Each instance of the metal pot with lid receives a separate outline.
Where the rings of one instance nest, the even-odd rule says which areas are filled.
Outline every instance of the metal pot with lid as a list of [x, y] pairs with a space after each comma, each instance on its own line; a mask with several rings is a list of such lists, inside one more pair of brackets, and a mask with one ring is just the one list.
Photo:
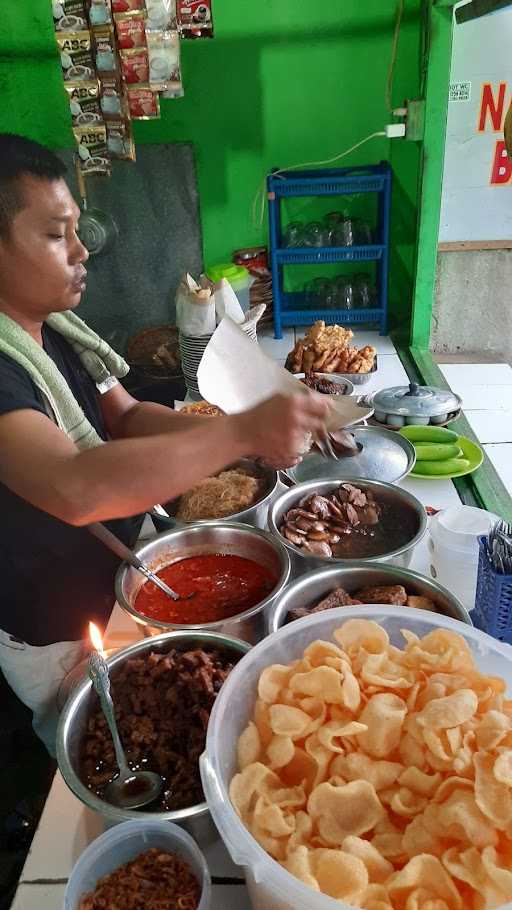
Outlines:
[[414, 446], [401, 435], [386, 429], [366, 427], [354, 427], [349, 431], [339, 431], [331, 434], [331, 441], [338, 459], [325, 458], [314, 449], [295, 466], [283, 472], [292, 481], [297, 484], [313, 480], [332, 480], [350, 478], [357, 478], [396, 483], [408, 475], [415, 465], [416, 457]]
[[400, 386], [381, 390], [373, 395], [372, 404], [375, 410], [374, 419], [379, 422], [391, 427], [400, 428], [406, 425], [443, 425], [458, 417], [462, 406], [462, 399], [450, 390], [428, 386], [423, 386], [412, 382], [407, 386]]

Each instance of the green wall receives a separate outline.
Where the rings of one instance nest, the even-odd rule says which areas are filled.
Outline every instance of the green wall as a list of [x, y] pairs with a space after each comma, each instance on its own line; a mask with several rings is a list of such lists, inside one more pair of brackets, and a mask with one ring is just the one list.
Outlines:
[[[388, 119], [384, 99], [396, 0], [332, 0], [328, 5], [307, 0], [214, 0], [216, 38], [183, 43], [184, 99], [162, 103], [162, 120], [136, 124], [136, 142], [194, 141], [196, 148], [206, 264], [228, 258], [233, 248], [260, 242], [266, 234], [266, 220], [261, 228], [251, 218], [252, 201], [268, 168], [330, 158], [383, 126]], [[20, 131], [57, 148], [72, 144], [51, 25], [50, 0], [20, 0], [3, 6], [0, 36], [0, 130]], [[340, 164], [372, 163], [388, 157], [395, 168], [395, 195], [393, 209], [393, 250], [390, 292], [395, 318], [407, 316], [411, 300], [415, 250], [418, 171], [418, 147], [412, 143], [390, 143], [384, 138], [372, 141]], [[420, 0], [407, 0], [399, 47], [393, 100], [395, 105], [418, 94], [420, 77]]]

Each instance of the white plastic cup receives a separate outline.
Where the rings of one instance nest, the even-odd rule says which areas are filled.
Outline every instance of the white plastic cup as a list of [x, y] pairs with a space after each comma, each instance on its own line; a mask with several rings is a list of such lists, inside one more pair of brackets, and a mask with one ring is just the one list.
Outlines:
[[428, 543], [430, 558], [430, 574], [459, 598], [468, 610], [474, 609], [477, 582], [479, 554], [478, 537], [488, 534], [498, 520], [498, 516], [484, 510], [460, 504], [453, 506], [441, 512], [433, 518], [430, 524], [430, 537]]
[[133, 860], [140, 854], [152, 848], [157, 848], [177, 855], [189, 864], [201, 887], [201, 898], [197, 910], [209, 910], [211, 903], [211, 878], [205, 858], [190, 835], [178, 826], [166, 821], [129, 820], [109, 829], [90, 844], [80, 857], [73, 869], [65, 891], [63, 910], [77, 910], [82, 897], [95, 889], [98, 880], [114, 871], [124, 864]]
[[[212, 816], [234, 862], [244, 868], [253, 910], [353, 910], [345, 903], [315, 892], [289, 873], [263, 850], [242, 823], [229, 800], [229, 786], [232, 778], [237, 772], [237, 740], [253, 716], [258, 680], [262, 670], [272, 664], [287, 664], [303, 655], [305, 648], [316, 639], [332, 640], [333, 632], [347, 620], [355, 618], [371, 619], [381, 624], [387, 631], [393, 644], [403, 648], [404, 644], [400, 629], [407, 628], [421, 637], [438, 628], [448, 629], [462, 636], [471, 650], [477, 666], [483, 673], [502, 677], [512, 693], [512, 648], [474, 628], [445, 616], [411, 608], [380, 606], [339, 608], [312, 615], [287, 625], [252, 648], [235, 667], [219, 693], [210, 718], [205, 752], [200, 761], [203, 787]], [[512, 903], [508, 903], [501, 910], [512, 910]]]

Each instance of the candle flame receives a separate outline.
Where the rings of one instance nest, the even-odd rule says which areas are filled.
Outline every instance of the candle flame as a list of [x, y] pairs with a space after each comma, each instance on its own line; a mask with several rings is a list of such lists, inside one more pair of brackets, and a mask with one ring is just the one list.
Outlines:
[[91, 642], [94, 648], [99, 652], [102, 657], [106, 657], [103, 647], [103, 643], [102, 639], [101, 634], [98, 628], [93, 622], [89, 622], [89, 634]]

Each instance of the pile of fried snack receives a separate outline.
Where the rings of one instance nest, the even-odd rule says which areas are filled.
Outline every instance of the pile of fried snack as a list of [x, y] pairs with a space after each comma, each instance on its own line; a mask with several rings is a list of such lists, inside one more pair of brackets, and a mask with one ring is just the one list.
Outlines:
[[192, 404], [187, 405], [181, 409], [179, 413], [182, 415], [203, 416], [213, 417], [214, 416], [224, 416], [225, 412], [216, 406], [211, 404], [208, 402], [203, 400]]
[[354, 332], [339, 325], [325, 325], [324, 321], [319, 320], [311, 327], [303, 339], [298, 340], [293, 350], [288, 356], [286, 363], [286, 367], [290, 372], [295, 373], [314, 371], [328, 373], [365, 373], [371, 371], [375, 363], [376, 351], [372, 346], [366, 346], [360, 349], [349, 345]]
[[403, 648], [394, 647], [382, 625], [363, 619], [351, 619], [334, 631], [334, 641], [314, 640], [297, 661], [267, 667], [260, 675], [254, 713], [238, 744], [238, 769], [230, 788], [230, 798], [242, 820], [258, 843], [293, 875], [316, 891], [365, 910], [494, 910], [512, 900], [512, 707], [503, 678], [480, 672], [463, 637], [441, 627], [420, 638], [405, 627]]

